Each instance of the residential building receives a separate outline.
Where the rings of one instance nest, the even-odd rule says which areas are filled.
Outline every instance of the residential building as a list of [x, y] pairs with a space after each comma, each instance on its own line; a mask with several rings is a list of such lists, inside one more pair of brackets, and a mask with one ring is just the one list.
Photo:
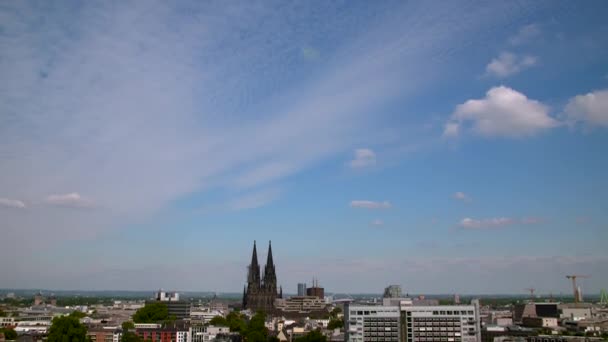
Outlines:
[[87, 332], [87, 336], [91, 342], [116, 342], [121, 340], [122, 332], [121, 330], [116, 329], [113, 327], [109, 329], [107, 328], [89, 328]]

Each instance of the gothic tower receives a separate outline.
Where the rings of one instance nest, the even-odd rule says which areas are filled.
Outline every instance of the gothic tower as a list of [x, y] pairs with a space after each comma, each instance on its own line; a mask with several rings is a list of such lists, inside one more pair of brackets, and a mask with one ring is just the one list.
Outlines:
[[266, 264], [264, 270], [263, 278], [260, 280], [260, 267], [258, 263], [256, 244], [254, 240], [254, 245], [252, 257], [248, 270], [247, 283], [243, 293], [243, 308], [255, 311], [262, 310], [268, 312], [273, 311], [275, 298], [282, 298], [282, 290], [277, 294], [277, 280], [275, 266], [273, 260], [271, 244], [269, 241], [269, 246]]

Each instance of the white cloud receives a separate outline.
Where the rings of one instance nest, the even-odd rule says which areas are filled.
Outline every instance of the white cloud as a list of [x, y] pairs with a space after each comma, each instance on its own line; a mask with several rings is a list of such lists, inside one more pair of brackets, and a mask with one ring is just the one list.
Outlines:
[[366, 200], [354, 200], [350, 202], [350, 206], [354, 208], [376, 209], [387, 209], [392, 207], [391, 203], [388, 201], [378, 202]]
[[371, 225], [377, 227], [385, 225], [383, 221], [379, 219], [376, 219], [371, 222]]
[[370, 149], [365, 148], [355, 149], [355, 156], [353, 160], [349, 163], [352, 168], [361, 168], [373, 166], [376, 164], [376, 155], [374, 151]]
[[277, 189], [268, 189], [246, 194], [234, 199], [230, 200], [228, 203], [228, 209], [233, 210], [239, 210], [252, 209], [262, 207], [274, 201], [280, 197], [281, 191]]
[[516, 221], [510, 218], [500, 217], [501, 218], [478, 219], [466, 218], [462, 219], [459, 225], [461, 228], [468, 229], [477, 229], [492, 228], [496, 228], [508, 225], [514, 224]]
[[56, 194], [50, 195], [45, 198], [45, 203], [51, 205], [67, 207], [78, 208], [91, 208], [95, 205], [90, 199], [84, 198], [78, 193], [68, 193], [66, 194]]
[[459, 222], [459, 226], [464, 229], [468, 229], [472, 230], [479, 229], [488, 229], [497, 228], [510, 225], [518, 224], [527, 225], [540, 224], [544, 222], [543, 218], [533, 217], [526, 217], [521, 219], [502, 217], [497, 218], [479, 219], [468, 218], [464, 218]]
[[544, 222], [544, 219], [537, 217], [528, 217], [521, 219], [520, 223], [521, 222], [523, 224], [539, 224]]
[[516, 46], [518, 45], [522, 45], [529, 42], [533, 39], [539, 36], [541, 32], [537, 24], [529, 24], [520, 28], [516, 34], [509, 38], [509, 43]]
[[475, 133], [485, 136], [518, 137], [531, 136], [545, 130], [558, 126], [558, 122], [549, 115], [549, 107], [536, 100], [529, 99], [523, 94], [505, 86], [492, 87], [483, 99], [473, 99], [457, 106], [450, 119], [445, 125], [444, 136], [453, 138], [455, 132], [461, 131], [464, 124], [470, 122]]
[[22, 209], [27, 207], [23, 201], [5, 198], [0, 198], [0, 206], [8, 207], [13, 208], [18, 208]]
[[508, 52], [503, 52], [498, 57], [493, 59], [486, 67], [486, 74], [500, 78], [504, 78], [513, 75], [533, 66], [537, 63], [537, 58], [532, 56], [521, 56]]
[[589, 126], [599, 126], [608, 127], [608, 89], [604, 89], [577, 96], [571, 98], [565, 108], [566, 119], [573, 123], [582, 123]]
[[462, 192], [455, 192], [452, 197], [455, 199], [460, 200], [466, 202], [468, 202], [472, 200], [469, 196]]

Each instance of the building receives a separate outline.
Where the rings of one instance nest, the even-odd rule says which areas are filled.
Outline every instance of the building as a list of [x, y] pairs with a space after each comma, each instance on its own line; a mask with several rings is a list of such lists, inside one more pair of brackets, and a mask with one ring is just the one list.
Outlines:
[[523, 317], [522, 321], [522, 325], [525, 327], [548, 328], [556, 328], [558, 325], [558, 319], [553, 317]]
[[558, 318], [559, 316], [558, 304], [554, 303], [528, 303], [524, 304], [515, 304], [513, 312], [513, 321], [517, 323], [521, 323], [524, 317], [551, 317]]
[[275, 300], [275, 308], [283, 312], [287, 312], [308, 313], [316, 311], [323, 311], [328, 307], [324, 299], [314, 296], [294, 296], [287, 299], [279, 298]]
[[306, 283], [298, 283], [297, 294], [297, 295], [301, 297], [306, 295], [307, 290]]
[[162, 327], [150, 328], [136, 328], [136, 334], [144, 340], [149, 340], [152, 342], [188, 342], [190, 339], [189, 332], [189, 328], [184, 325], [174, 324], [176, 325]]
[[344, 307], [344, 325], [345, 329], [344, 342], [360, 342], [373, 341], [396, 342], [400, 341], [399, 336], [399, 327], [400, 313], [399, 306], [380, 306], [358, 305], [353, 305], [346, 303]]
[[175, 316], [176, 319], [185, 319], [190, 318], [191, 308], [191, 303], [188, 301], [183, 301], [179, 300], [179, 294], [175, 292], [171, 293], [169, 292], [165, 292], [162, 289], [155, 293], [154, 301], [146, 301], [146, 304], [156, 303], [160, 302], [166, 305], [170, 316]]
[[320, 287], [319, 284], [318, 279], [313, 279], [313, 283], [311, 288], [307, 288], [306, 293], [307, 296], [315, 296], [319, 298], [324, 299], [325, 295], [324, 292], [324, 288]]
[[476, 342], [481, 341], [481, 334], [478, 301], [472, 305], [421, 306], [415, 306], [401, 305], [401, 312], [400, 329], [402, 337], [401, 342], [407, 342], [425, 341], [432, 342], [446, 341], [451, 342]]
[[390, 285], [384, 289], [384, 290], [383, 298], [400, 298], [402, 297], [402, 293], [401, 286], [399, 285]]
[[34, 297], [34, 306], [38, 306], [43, 304], [44, 302], [44, 298], [41, 292], [38, 292]]
[[89, 328], [87, 332], [87, 336], [91, 342], [117, 342], [121, 341], [122, 333], [120, 330], [112, 328], [113, 329], [101, 328]]
[[263, 278], [260, 278], [260, 267], [258, 263], [256, 245], [254, 241], [251, 263], [248, 270], [247, 284], [243, 293], [243, 308], [253, 311], [261, 311], [272, 312], [274, 309], [275, 299], [282, 298], [282, 288], [277, 292], [277, 279], [275, 266], [273, 262], [271, 243], [269, 242], [267, 261], [265, 266]]

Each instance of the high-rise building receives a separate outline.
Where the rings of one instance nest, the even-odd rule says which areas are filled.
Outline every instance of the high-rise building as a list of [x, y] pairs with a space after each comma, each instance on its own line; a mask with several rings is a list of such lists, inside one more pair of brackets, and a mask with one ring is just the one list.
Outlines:
[[401, 317], [400, 322], [401, 342], [414, 342], [419, 341], [438, 342], [442, 341], [459, 342], [476, 342], [481, 341], [481, 335], [479, 313], [479, 307], [477, 303], [473, 305], [420, 306], [401, 306]]
[[353, 305], [346, 303], [344, 308], [345, 342], [363, 342], [372, 341], [399, 342], [399, 327], [400, 313], [399, 306], [381, 306], [359, 305]]
[[324, 288], [319, 286], [318, 278], [317, 280], [313, 278], [313, 282], [312, 287], [308, 288], [307, 287], [306, 294], [308, 296], [315, 296], [319, 298], [324, 299], [325, 295], [324, 292]]
[[412, 301], [403, 300], [399, 305], [384, 306], [360, 305], [346, 304], [344, 310], [345, 342], [364, 342], [371, 341], [394, 342], [416, 342], [420, 341], [433, 342], [476, 342], [481, 341], [481, 337], [479, 313], [479, 305], [477, 301], [470, 305], [422, 306], [412, 305]]
[[256, 245], [254, 240], [252, 257], [248, 272], [247, 283], [244, 289], [243, 296], [243, 308], [255, 311], [264, 310], [262, 311], [270, 312], [274, 310], [274, 302], [276, 298], [282, 298], [282, 288], [277, 291], [277, 276], [272, 254], [271, 243], [269, 242], [267, 261], [264, 271], [264, 275], [262, 279], [260, 277], [260, 267], [258, 263]]
[[297, 294], [299, 296], [306, 296], [307, 289], [306, 284], [307, 283], [298, 283]]
[[386, 298], [401, 298], [402, 296], [401, 286], [399, 285], [389, 285], [389, 286], [385, 288], [383, 297]]
[[191, 304], [189, 301], [185, 301], [179, 300], [179, 294], [176, 292], [165, 292], [162, 289], [155, 293], [154, 301], [146, 301], [146, 304], [153, 303], [161, 302], [167, 306], [169, 315], [174, 316], [178, 319], [185, 319], [190, 317], [191, 308]]

